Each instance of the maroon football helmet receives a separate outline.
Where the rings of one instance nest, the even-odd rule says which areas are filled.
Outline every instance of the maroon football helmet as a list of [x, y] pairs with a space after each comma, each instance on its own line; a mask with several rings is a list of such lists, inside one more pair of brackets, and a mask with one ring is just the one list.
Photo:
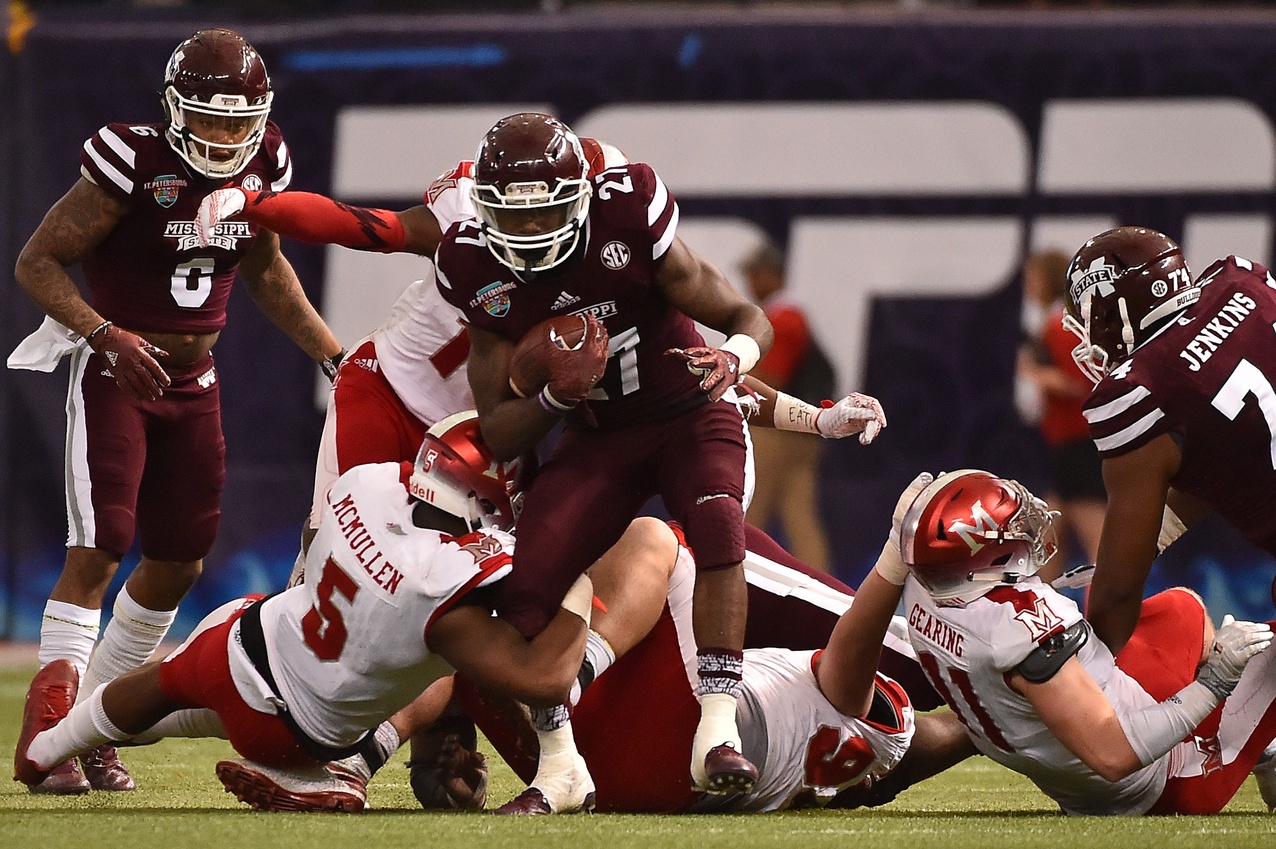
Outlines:
[[985, 471], [963, 470], [942, 474], [921, 491], [906, 511], [901, 526], [900, 553], [913, 574], [935, 599], [969, 602], [999, 584], [1014, 584], [1034, 574], [1054, 556], [1057, 548], [1053, 519], [1057, 515], [1018, 482], [998, 478]]
[[257, 51], [238, 34], [227, 29], [208, 29], [197, 32], [178, 45], [168, 63], [165, 74], [163, 101], [168, 124], [166, 138], [175, 151], [197, 172], [213, 179], [225, 179], [239, 173], [258, 150], [263, 139], [273, 94], [264, 64]]
[[521, 458], [508, 462], [497, 462], [485, 444], [479, 430], [477, 413], [471, 410], [453, 414], [429, 428], [417, 456], [409, 483], [409, 491], [412, 496], [465, 521], [472, 531], [482, 527], [510, 531], [516, 523], [533, 465], [529, 460]]
[[1095, 383], [1200, 296], [1200, 289], [1193, 281], [1179, 246], [1167, 236], [1150, 229], [1126, 226], [1100, 233], [1082, 246], [1072, 260], [1067, 272], [1068, 284], [1064, 325], [1081, 339], [1072, 354], [1078, 365]]
[[471, 197], [489, 249], [500, 262], [517, 272], [540, 272], [567, 261], [578, 242], [588, 211], [592, 187], [588, 179], [588, 162], [578, 138], [566, 125], [550, 115], [539, 113], [519, 113], [500, 120], [484, 137], [475, 155]]

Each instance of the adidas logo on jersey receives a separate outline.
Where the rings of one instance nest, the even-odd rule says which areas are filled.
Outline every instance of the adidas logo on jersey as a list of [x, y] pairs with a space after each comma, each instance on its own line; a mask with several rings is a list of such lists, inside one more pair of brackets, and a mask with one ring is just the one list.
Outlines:
[[370, 358], [361, 357], [348, 360], [352, 364], [375, 374], [379, 369], [379, 364], [377, 360]]
[[578, 296], [570, 295], [564, 291], [560, 293], [557, 298], [551, 306], [551, 310], [561, 310], [581, 300]]

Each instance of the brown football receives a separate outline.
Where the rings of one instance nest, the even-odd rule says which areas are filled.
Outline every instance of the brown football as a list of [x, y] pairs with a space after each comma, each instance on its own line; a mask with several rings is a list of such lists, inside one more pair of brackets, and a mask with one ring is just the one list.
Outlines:
[[550, 370], [556, 359], [553, 354], [566, 350], [574, 350], [582, 344], [587, 326], [585, 317], [578, 315], [552, 317], [536, 325], [528, 331], [515, 347], [509, 363], [509, 382], [512, 390], [521, 397], [529, 397], [539, 392], [549, 380]]

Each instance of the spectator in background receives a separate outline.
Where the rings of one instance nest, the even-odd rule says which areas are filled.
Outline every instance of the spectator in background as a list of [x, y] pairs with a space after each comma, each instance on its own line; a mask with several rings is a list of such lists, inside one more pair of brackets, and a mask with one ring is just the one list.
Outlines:
[[[789, 549], [799, 559], [821, 571], [829, 572], [827, 540], [816, 495], [823, 441], [808, 433], [754, 426], [749, 429], [754, 446], [756, 485], [746, 521], [765, 530], [773, 518], [778, 520]], [[751, 373], [775, 389], [818, 406], [823, 399], [833, 397], [835, 389], [832, 365], [814, 339], [801, 308], [785, 296], [784, 253], [772, 243], [764, 242], [740, 264], [751, 294], [763, 308], [775, 331], [775, 343]]]
[[1106, 502], [1100, 461], [1080, 406], [1094, 386], [1071, 358], [1076, 338], [1062, 326], [1069, 256], [1057, 250], [1045, 250], [1028, 255], [1021, 272], [1025, 303], [1024, 340], [1019, 349], [1017, 363], [1017, 394], [1024, 419], [1036, 424], [1047, 447], [1050, 487], [1047, 501], [1062, 513], [1055, 523], [1062, 544], [1073, 538], [1082, 550], [1073, 555], [1072, 562], [1058, 558], [1046, 578], [1081, 561], [1092, 563], [1096, 561]]

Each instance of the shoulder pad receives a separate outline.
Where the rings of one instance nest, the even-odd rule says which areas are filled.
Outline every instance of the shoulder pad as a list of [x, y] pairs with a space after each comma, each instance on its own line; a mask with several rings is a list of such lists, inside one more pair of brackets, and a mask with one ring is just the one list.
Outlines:
[[1076, 654], [1088, 641], [1090, 630], [1089, 624], [1082, 619], [1070, 627], [1042, 641], [1015, 669], [1026, 680], [1035, 684], [1043, 683], [1051, 679], [1068, 659]]

